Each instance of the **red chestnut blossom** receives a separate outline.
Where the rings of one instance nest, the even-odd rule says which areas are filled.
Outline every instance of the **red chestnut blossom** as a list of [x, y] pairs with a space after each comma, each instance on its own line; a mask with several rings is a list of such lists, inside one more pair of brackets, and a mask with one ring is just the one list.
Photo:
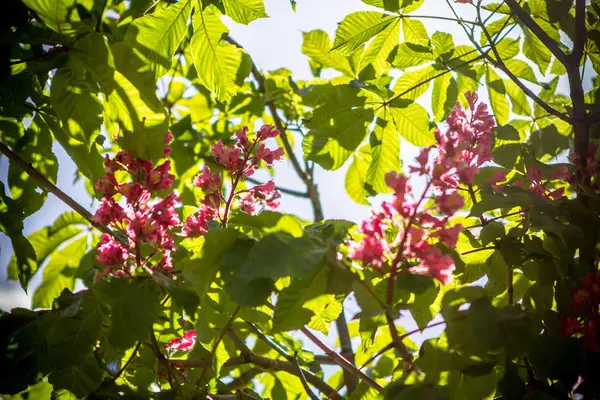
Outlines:
[[558, 334], [564, 337], [568, 337], [573, 335], [578, 334], [582, 343], [592, 352], [600, 351], [600, 337], [599, 333], [600, 315], [600, 272], [589, 273], [581, 279], [581, 286], [573, 289], [571, 295], [572, 300], [571, 306], [577, 317], [567, 316], [560, 316], [561, 325]]
[[196, 330], [189, 330], [184, 333], [184, 336], [180, 338], [176, 338], [170, 341], [166, 346], [167, 352], [172, 353], [179, 351], [185, 352], [191, 350], [195, 342], [196, 338]]
[[490, 185], [492, 189], [495, 193], [499, 193], [503, 190], [503, 185], [498, 185], [498, 183], [506, 181], [506, 175], [504, 171], [497, 171], [492, 177], [485, 182], [485, 183]]
[[[220, 173], [213, 173], [209, 167], [205, 166], [200, 174], [194, 178], [193, 185], [204, 190], [205, 196], [200, 202], [201, 206], [197, 213], [188, 217], [182, 229], [182, 236], [195, 237], [203, 235], [208, 231], [208, 221], [219, 220], [223, 226], [226, 224], [231, 206], [237, 196], [244, 195], [237, 204], [242, 211], [250, 214], [254, 213], [259, 205], [275, 209], [279, 204], [278, 200], [281, 196], [272, 181], [244, 190], [237, 190], [237, 185], [244, 179], [249, 177], [255, 172], [260, 161], [264, 161], [269, 166], [283, 156], [283, 149], [279, 148], [274, 150], [268, 149], [262, 141], [278, 136], [279, 132], [269, 125], [263, 125], [253, 139], [248, 138], [249, 129], [245, 127], [236, 132], [236, 145], [225, 147], [221, 140], [212, 148], [212, 152], [218, 162], [226, 168], [231, 178], [231, 185], [227, 197], [224, 192], [223, 178]], [[224, 204], [224, 211], [220, 206]]]
[[102, 237], [97, 249], [96, 262], [109, 266], [114, 266], [121, 267], [128, 258], [128, 251], [110, 235], [105, 233]]
[[[366, 237], [349, 245], [349, 255], [352, 259], [380, 269], [387, 265], [391, 271], [392, 277], [396, 276], [401, 266], [408, 265], [408, 272], [431, 276], [446, 284], [453, 280], [454, 260], [435, 245], [437, 241], [450, 248], [455, 248], [462, 225], [448, 226], [449, 218], [465, 205], [463, 198], [457, 191], [459, 184], [470, 185], [484, 163], [491, 160], [492, 131], [495, 125], [494, 118], [487, 112], [487, 105], [478, 102], [477, 93], [466, 93], [471, 113], [467, 112], [460, 104], [456, 105], [446, 121], [448, 127], [446, 131], [438, 130], [436, 134], [437, 146], [423, 149], [416, 158], [416, 165], [410, 166], [409, 172], [426, 178], [425, 188], [421, 195], [416, 196], [407, 177], [396, 172], [390, 172], [385, 176], [386, 183], [395, 193], [392, 201], [383, 203], [381, 212], [372, 214], [371, 219], [360, 224], [360, 232]], [[425, 198], [433, 199], [433, 206], [423, 207]], [[389, 232], [396, 232], [393, 238], [388, 237]]]
[[[154, 168], [151, 161], [134, 158], [131, 153], [119, 152], [114, 158], [106, 157], [104, 163], [107, 174], [99, 179], [96, 185], [97, 190], [103, 194], [102, 202], [95, 215], [96, 220], [125, 235], [128, 240], [129, 248], [124, 247], [108, 235], [104, 235], [97, 249], [97, 261], [107, 266], [104, 273], [120, 276], [136, 268], [140, 268], [155, 255], [162, 257], [154, 267], [166, 270], [172, 269], [171, 253], [175, 245], [171, 235], [171, 229], [180, 225], [179, 217], [175, 209], [178, 197], [174, 192], [151, 204], [152, 193], [171, 188], [175, 176], [170, 173], [170, 159]], [[123, 171], [129, 174], [129, 179], [118, 185], [114, 175], [114, 171]], [[145, 243], [153, 244], [154, 248], [148, 255], [143, 255], [141, 245]], [[119, 193], [126, 199], [126, 209], [117, 203], [115, 197]], [[165, 140], [167, 144], [172, 140], [172, 135], [167, 134]], [[133, 259], [131, 263], [126, 262]]]

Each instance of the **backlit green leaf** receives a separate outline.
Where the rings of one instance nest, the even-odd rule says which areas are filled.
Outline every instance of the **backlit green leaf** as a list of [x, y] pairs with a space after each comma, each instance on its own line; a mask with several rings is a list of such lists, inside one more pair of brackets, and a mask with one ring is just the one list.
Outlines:
[[223, 4], [226, 14], [234, 20], [235, 22], [247, 25], [254, 20], [261, 18], [267, 18], [268, 16], [265, 11], [264, 7], [263, 0], [223, 0]]
[[349, 54], [390, 25], [397, 17], [381, 13], [368, 11], [362, 11], [348, 14], [337, 28], [335, 40], [331, 50], [337, 50], [344, 54]]

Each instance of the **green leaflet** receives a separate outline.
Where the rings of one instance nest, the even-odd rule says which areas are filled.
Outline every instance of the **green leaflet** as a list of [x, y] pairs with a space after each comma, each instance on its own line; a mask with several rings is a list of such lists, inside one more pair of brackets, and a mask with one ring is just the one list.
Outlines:
[[408, 103], [395, 100], [387, 110], [389, 116], [395, 125], [397, 130], [404, 139], [416, 146], [429, 146], [435, 143], [434, 135], [429, 123], [429, 117], [426, 110], [421, 106], [415, 103]]
[[91, 33], [77, 43], [78, 52], [74, 53], [86, 67], [92, 76], [99, 84], [106, 97], [104, 112], [105, 118], [105, 123], [110, 125], [117, 124], [121, 129], [119, 136], [119, 142], [124, 149], [132, 151], [135, 156], [145, 159], [158, 160], [163, 156], [164, 139], [167, 128], [166, 115], [154, 92], [154, 87], [137, 87], [119, 71], [115, 67], [112, 51], [100, 34]]
[[251, 69], [251, 62], [249, 56], [241, 49], [231, 44], [227, 43], [221, 37], [229, 32], [218, 16], [209, 12], [205, 11], [196, 13], [193, 18], [194, 32], [190, 46], [196, 70], [200, 80], [216, 97], [219, 102], [227, 102], [237, 93]]
[[29, 281], [50, 254], [63, 243], [79, 234], [83, 231], [76, 227], [70, 225], [58, 230], [52, 231], [52, 227], [47, 227], [37, 231], [28, 237], [28, 239], [36, 255], [37, 263], [20, 264], [18, 257], [13, 256], [8, 266], [8, 279], [19, 280], [24, 290], [27, 290]]
[[390, 172], [395, 171], [400, 171], [401, 167], [400, 156], [400, 135], [395, 126], [392, 122], [378, 119], [374, 129], [369, 136], [369, 141], [371, 148], [371, 161], [365, 175], [365, 185], [368, 185], [369, 192], [374, 193], [385, 193], [391, 191], [385, 181], [385, 175]]
[[335, 40], [331, 50], [337, 50], [344, 54], [350, 54], [360, 46], [379, 33], [394, 21], [398, 17], [387, 15], [382, 13], [365, 11], [348, 14], [337, 28]]
[[316, 329], [327, 335], [332, 321], [336, 319], [342, 310], [342, 303], [334, 294], [328, 293], [328, 269], [326, 265], [321, 265], [308, 278], [293, 279], [291, 285], [280, 292], [273, 317], [273, 331], [278, 332], [298, 329], [307, 324], [311, 328]]
[[435, 122], [443, 121], [457, 102], [459, 93], [458, 92], [457, 83], [453, 76], [449, 73], [436, 78], [433, 82], [432, 99], [432, 109]]
[[65, 289], [73, 290], [76, 278], [75, 273], [78, 267], [81, 257], [86, 253], [88, 238], [84, 236], [72, 242], [59, 251], [55, 251], [50, 255], [48, 263], [44, 268], [41, 285], [35, 291], [32, 302], [32, 308], [51, 308], [54, 299]]
[[97, 92], [90, 84], [86, 76], [87, 72], [79, 59], [74, 56], [69, 56], [69, 63], [57, 70], [52, 80], [50, 98], [55, 111], [62, 123], [64, 134], [69, 137], [68, 143], [78, 142], [84, 145], [88, 150], [93, 144], [100, 131], [102, 120], [101, 116], [103, 107]]
[[400, 30], [400, 20], [396, 20], [377, 35], [364, 51], [361, 61], [361, 68], [364, 68], [369, 65], [372, 65], [378, 75], [383, 75], [389, 71], [389, 65], [388, 58], [394, 47], [398, 45]]
[[104, 372], [92, 354], [85, 358], [83, 365], [72, 366], [61, 370], [54, 371], [49, 377], [49, 381], [55, 389], [66, 389], [79, 397], [85, 397], [99, 387], [102, 382], [102, 378]]
[[132, 47], [134, 52], [138, 53], [147, 64], [146, 68], [151, 70], [156, 80], [166, 74], [171, 67], [173, 56], [187, 30], [187, 24], [192, 10], [192, 0], [183, 0], [160, 10], [137, 19], [130, 25], [124, 39], [127, 44]]
[[260, 18], [268, 18], [264, 8], [263, 0], [223, 0], [223, 6], [227, 15], [232, 18], [235, 22], [247, 25], [248, 24], [253, 21]]
[[350, 77], [354, 77], [355, 75], [354, 70], [348, 58], [336, 50], [331, 50], [331, 42], [327, 33], [321, 30], [314, 30], [309, 32], [303, 32], [302, 53], [306, 55], [325, 68], [333, 68], [341, 72]]
[[151, 332], [152, 325], [160, 313], [160, 299], [158, 293], [154, 287], [145, 287], [143, 282], [137, 281], [128, 281], [121, 279], [99, 281], [93, 288], [104, 301], [111, 306], [110, 331], [108, 335], [108, 342], [114, 348], [123, 350], [133, 346], [138, 341], [146, 340]]
[[93, 25], [87, 25], [81, 21], [79, 14], [76, 10], [76, 0], [23, 0], [26, 6], [36, 12], [37, 15], [46, 26], [68, 39], [72, 39], [78, 34], [87, 31], [93, 30]]
[[402, 20], [402, 26], [403, 38], [404, 42], [424, 45], [428, 45], [429, 39], [424, 23], [419, 20], [404, 17]]
[[397, 81], [393, 89], [395, 96], [399, 96], [403, 99], [415, 100], [427, 91], [433, 78], [441, 72], [436, 70], [433, 66], [429, 65], [422, 68], [405, 72]]
[[354, 155], [353, 161], [350, 165], [347, 171], [345, 181], [345, 189], [350, 198], [359, 204], [367, 205], [369, 203], [366, 198], [373, 194], [368, 192], [365, 187], [365, 175], [371, 161], [371, 149], [369, 145], [365, 145], [359, 149], [358, 153]]
[[[26, 162], [30, 164], [52, 183], [56, 183], [58, 168], [58, 162], [52, 150], [52, 137], [50, 131], [41, 118], [40, 114], [37, 114], [27, 129], [24, 136], [17, 143], [12, 150]], [[10, 163], [8, 174], [8, 182], [10, 189], [11, 197], [18, 202], [20, 208], [24, 211], [25, 215], [30, 215], [39, 210], [43, 205], [47, 197], [47, 193], [39, 188], [38, 183], [28, 174], [12, 163]]]
[[491, 67], [487, 67], [486, 72], [486, 79], [491, 108], [498, 124], [500, 125], [504, 125], [508, 123], [510, 116], [510, 109], [508, 101], [506, 98], [506, 94], [505, 83]]

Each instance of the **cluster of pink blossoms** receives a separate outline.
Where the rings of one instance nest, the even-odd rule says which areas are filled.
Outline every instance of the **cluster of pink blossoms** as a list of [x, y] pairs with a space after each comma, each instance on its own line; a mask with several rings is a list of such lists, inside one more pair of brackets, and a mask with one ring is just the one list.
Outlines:
[[246, 127], [236, 133], [237, 140], [235, 145], [225, 147], [222, 141], [213, 146], [212, 153], [218, 162], [226, 168], [231, 178], [231, 185], [228, 197], [224, 195], [222, 175], [218, 172], [213, 173], [209, 167], [205, 166], [202, 172], [194, 178], [193, 182], [195, 186], [202, 189], [205, 195], [197, 212], [189, 216], [185, 221], [182, 232], [185, 236], [194, 237], [204, 235], [208, 230], [208, 222], [215, 220], [219, 221], [222, 225], [226, 223], [232, 203], [236, 196], [242, 196], [239, 206], [242, 211], [251, 214], [257, 211], [257, 207], [264, 206], [274, 209], [278, 207], [281, 195], [275, 188], [274, 182], [270, 181], [245, 190], [236, 190], [239, 183], [243, 180], [253, 175], [262, 160], [269, 167], [283, 156], [284, 152], [282, 148], [269, 150], [263, 142], [268, 139], [277, 137], [280, 132], [270, 125], [263, 125], [252, 140], [248, 136], [248, 128]]
[[593, 273], [589, 273], [582, 278], [582, 286], [573, 289], [571, 295], [572, 299], [571, 306], [577, 317], [565, 316], [560, 316], [561, 326], [558, 333], [565, 338], [574, 335], [579, 336], [583, 344], [591, 351], [597, 352], [600, 351], [600, 271]]
[[[366, 236], [361, 240], [349, 244], [349, 255], [352, 259], [374, 267], [380, 271], [384, 265], [388, 265], [394, 275], [401, 265], [408, 265], [411, 273], [427, 275], [436, 278], [444, 284], [452, 282], [455, 265], [451, 256], [442, 252], [435, 244], [442, 243], [451, 248], [455, 247], [462, 226], [458, 224], [449, 227], [449, 220], [464, 204], [463, 197], [457, 192], [459, 184], [470, 186], [483, 163], [491, 161], [492, 130], [495, 126], [495, 119], [488, 113], [487, 105], [478, 102], [477, 93], [465, 93], [471, 112], [467, 113], [461, 105], [457, 104], [446, 121], [448, 130], [436, 132], [437, 146], [423, 149], [416, 158], [417, 164], [409, 167], [410, 174], [426, 177], [426, 186], [421, 196], [415, 196], [406, 176], [393, 172], [386, 175], [386, 183], [394, 192], [394, 200], [382, 203], [381, 212], [374, 212], [370, 220], [362, 222], [359, 230]], [[431, 207], [421, 207], [428, 195], [434, 200]], [[388, 240], [387, 232], [396, 232], [392, 241]]]
[[[130, 266], [141, 267], [153, 256], [162, 255], [161, 261], [154, 267], [167, 272], [172, 269], [171, 253], [174, 247], [171, 229], [179, 225], [180, 221], [175, 208], [178, 198], [173, 192], [160, 200], [151, 201], [158, 191], [171, 189], [175, 176], [170, 173], [170, 159], [155, 167], [151, 161], [135, 158], [130, 153], [121, 151], [113, 158], [106, 156], [104, 162], [106, 174], [97, 181], [95, 189], [104, 196], [95, 215], [96, 221], [126, 235], [128, 242], [128, 249], [110, 235], [104, 234], [97, 248], [97, 262], [106, 266], [104, 273], [119, 276], [131, 273]], [[153, 246], [153, 252], [142, 259], [142, 245], [147, 243]], [[119, 184], [114, 174], [117, 173], [131, 177], [129, 181]], [[125, 210], [117, 201], [117, 196], [122, 196], [127, 204]], [[168, 131], [165, 140], [166, 146], [172, 141], [173, 137]], [[164, 155], [169, 156], [171, 149], [165, 146]], [[128, 258], [134, 258], [133, 263], [128, 263]]]
[[[552, 190], [547, 188], [551, 180], [559, 180], [568, 181], [572, 178], [566, 166], [560, 166], [555, 169], [550, 180], [541, 179], [543, 174], [541, 170], [532, 166], [526, 166], [525, 180], [526, 186], [517, 180], [512, 182], [511, 185], [524, 188], [529, 192], [541, 198], [549, 200], [555, 200], [561, 198], [564, 194], [564, 187]], [[492, 177], [487, 182], [495, 193], [501, 193], [506, 185], [506, 183], [500, 184], [508, 179], [503, 171], [499, 171]]]

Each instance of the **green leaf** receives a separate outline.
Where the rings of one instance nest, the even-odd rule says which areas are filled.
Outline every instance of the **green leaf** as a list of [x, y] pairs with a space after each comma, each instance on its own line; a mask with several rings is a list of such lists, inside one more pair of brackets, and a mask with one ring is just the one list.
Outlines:
[[251, 61], [248, 55], [241, 49], [224, 41], [223, 36], [229, 32], [218, 16], [208, 11], [195, 13], [193, 18], [194, 32], [190, 46], [196, 70], [201, 83], [216, 95], [217, 101], [224, 102], [229, 101], [238, 91], [242, 85], [244, 80], [250, 72], [251, 66]]
[[42, 278], [42, 283], [35, 291], [32, 302], [32, 308], [51, 308], [54, 299], [65, 289], [73, 290], [75, 282], [75, 273], [78, 267], [80, 261], [86, 251], [88, 238], [85, 236], [72, 242], [59, 251], [56, 251], [51, 254], [48, 263], [44, 268]]
[[186, 282], [183, 283], [170, 278], [157, 271], [154, 271], [152, 276], [153, 280], [167, 292], [173, 299], [177, 305], [183, 309], [190, 315], [194, 315], [199, 305], [200, 301], [198, 295], [193, 291], [188, 288]]
[[512, 80], [505, 80], [504, 83], [506, 90], [506, 92], [511, 100], [512, 108], [512, 112], [517, 115], [530, 116], [532, 115], [531, 107], [527, 97], [520, 87]]
[[109, 281], [100, 281], [94, 287], [111, 307], [111, 324], [108, 339], [110, 345], [116, 349], [128, 349], [138, 341], [146, 340], [151, 332], [152, 325], [160, 313], [160, 301], [158, 293], [152, 288], [145, 288], [142, 282], [119, 279], [113, 279]]
[[400, 96], [401, 99], [415, 100], [428, 90], [430, 83], [434, 76], [436, 76], [438, 72], [431, 66], [427, 66], [417, 70], [412, 70], [403, 74], [397, 81], [393, 89], [395, 96]]
[[435, 139], [429, 124], [429, 117], [426, 110], [421, 106], [415, 103], [405, 104], [407, 103], [393, 102], [388, 111], [395, 125], [397, 130], [404, 139], [416, 146], [429, 146], [435, 143]]
[[247, 260], [239, 272], [244, 278], [278, 278], [287, 276], [300, 278], [308, 276], [321, 261], [328, 248], [319, 240], [306, 235], [302, 237], [294, 237], [285, 232], [275, 232], [265, 236], [252, 247]]
[[[40, 115], [36, 114], [28, 128], [23, 138], [11, 149], [26, 162], [36, 169], [42, 175], [52, 183], [56, 183], [58, 168], [58, 162], [56, 157], [52, 151], [52, 138], [51, 133], [41, 119]], [[36, 180], [11, 162], [8, 169], [8, 182], [12, 199], [17, 202], [26, 215], [30, 215], [39, 210], [44, 203], [47, 197], [47, 193], [41, 190]]]
[[373, 39], [365, 50], [361, 60], [361, 67], [363, 68], [371, 64], [378, 75], [386, 74], [389, 70], [389, 65], [388, 58], [392, 52], [392, 51], [398, 44], [400, 33], [400, 20], [396, 19]]
[[264, 8], [263, 0], [223, 0], [223, 4], [226, 14], [234, 20], [235, 22], [246, 25], [259, 18], [268, 18]]
[[158, 160], [163, 156], [164, 140], [167, 124], [166, 115], [163, 108], [155, 94], [155, 87], [137, 87], [116, 68], [111, 50], [101, 35], [97, 33], [91, 33], [77, 43], [77, 52], [73, 52], [74, 56], [78, 57], [90, 72], [91, 76], [99, 83], [102, 90], [106, 95], [105, 108], [105, 124], [116, 124], [120, 125], [119, 142], [124, 149], [132, 151], [135, 156], [145, 159]]
[[525, 39], [523, 45], [523, 53], [526, 57], [537, 65], [541, 74], [544, 75], [550, 63], [552, 56], [550, 51], [536, 35], [525, 29]]
[[475, 338], [480, 345], [489, 350], [498, 350], [502, 345], [502, 335], [499, 312], [490, 302], [487, 298], [481, 298], [472, 302], [468, 311], [468, 319], [471, 325]]
[[195, 287], [197, 293], [201, 296], [205, 296], [211, 284], [215, 278], [221, 266], [223, 254], [235, 243], [239, 235], [234, 229], [211, 229], [203, 238], [194, 239], [195, 246], [199, 251], [195, 253], [183, 262], [183, 269], [185, 278], [189, 280]]
[[452, 37], [450, 34], [442, 32], [435, 32], [431, 39], [434, 50], [437, 57], [444, 58], [448, 59], [454, 51], [455, 45]]
[[348, 58], [340, 53], [339, 51], [330, 51], [331, 47], [331, 42], [327, 33], [321, 30], [313, 30], [309, 32], [303, 32], [303, 36], [302, 53], [314, 60], [325, 68], [332, 68], [337, 70], [350, 77], [355, 77], [356, 74]]
[[365, 11], [350, 13], [339, 25], [336, 31], [336, 36], [331, 50], [337, 50], [344, 54], [350, 54], [360, 46], [382, 31], [394, 21], [397, 17], [377, 12]]
[[522, 399], [527, 393], [528, 389], [525, 383], [519, 374], [517, 368], [513, 362], [507, 359], [505, 367], [505, 372], [503, 378], [498, 383], [498, 388], [499, 390], [507, 400], [515, 400]]
[[273, 333], [298, 329], [307, 324], [312, 328], [320, 331], [327, 335], [331, 322], [337, 318], [342, 310], [342, 305], [335, 295], [327, 292], [328, 269], [325, 265], [321, 265], [309, 277], [300, 279], [293, 279], [291, 285], [280, 291], [273, 318]]
[[398, 47], [393, 61], [393, 65], [400, 69], [404, 69], [415, 66], [422, 65], [422, 64], [435, 61], [436, 56], [429, 47], [410, 43], [401, 43]]
[[497, 239], [503, 239], [505, 235], [505, 229], [503, 224], [497, 221], [491, 221], [484, 226], [481, 231], [479, 235], [481, 242], [484, 246], [494, 242]]
[[400, 136], [395, 126], [392, 122], [383, 120], [378, 120], [373, 131], [370, 136], [369, 140], [371, 148], [371, 161], [365, 175], [365, 185], [369, 185], [373, 192], [384, 193], [391, 191], [385, 181], [385, 175], [392, 171], [400, 171], [401, 167], [400, 156]]
[[359, 153], [354, 155], [353, 160], [347, 171], [345, 181], [345, 189], [350, 198], [359, 204], [366, 205], [370, 203], [365, 199], [372, 194], [365, 189], [365, 175], [371, 161], [371, 151], [370, 146], [366, 145], [360, 148]]
[[502, 60], [506, 61], [511, 59], [519, 54], [520, 48], [520, 39], [505, 38], [496, 44], [496, 48]]
[[303, 235], [303, 231], [302, 224], [298, 218], [290, 214], [283, 214], [271, 211], [264, 211], [257, 215], [250, 215], [242, 212], [234, 213], [228, 222], [228, 226], [240, 228], [242, 232], [249, 233], [256, 237], [260, 237], [266, 234], [274, 232], [286, 232], [295, 237], [299, 237]]
[[488, 67], [486, 70], [486, 79], [490, 101], [490, 104], [496, 120], [499, 125], [504, 125], [508, 123], [510, 116], [510, 107], [506, 95], [505, 83], [492, 68]]
[[434, 81], [432, 93], [432, 109], [435, 122], [443, 121], [457, 102], [458, 98], [458, 93], [456, 81], [452, 75], [449, 73], [436, 78]]
[[146, 68], [150, 69], [156, 81], [168, 72], [172, 64], [172, 58], [187, 30], [187, 25], [192, 9], [191, 0], [184, 0], [159, 9], [152, 14], [148, 14], [134, 20], [127, 30], [124, 40], [142, 60], [146, 61]]
[[50, 92], [50, 98], [55, 111], [63, 125], [64, 133], [71, 139], [84, 145], [87, 150], [91, 147], [99, 133], [102, 122], [101, 116], [103, 107], [96, 90], [87, 82], [85, 66], [76, 57], [70, 56], [68, 64], [58, 69], [53, 77]]
[[505, 60], [506, 67], [516, 76], [524, 79], [536, 84], [540, 84], [533, 70], [529, 64], [522, 60], [516, 59]]
[[471, 211], [471, 216], [480, 216], [485, 212], [497, 209], [510, 209], [516, 207], [529, 208], [533, 203], [531, 195], [524, 191], [520, 190], [515, 190], [503, 195], [490, 194], [483, 192], [481, 201], [474, 206]]
[[28, 286], [29, 281], [38, 269], [52, 252], [63, 243], [68, 240], [81, 233], [81, 229], [69, 226], [54, 232], [51, 227], [47, 227], [33, 233], [28, 239], [36, 255], [37, 263], [28, 263], [19, 265], [18, 257], [14, 256], [9, 263], [8, 268], [8, 279], [19, 280], [25, 292]]
[[86, 26], [81, 20], [77, 9], [75, 0], [23, 0], [23, 3], [29, 8], [34, 11], [41, 22], [54, 31], [67, 38], [72, 38], [80, 33], [93, 30], [93, 25]]
[[423, 22], [419, 21], [418, 19], [414, 19], [403, 17], [402, 20], [402, 26], [403, 36], [404, 42], [412, 43], [416, 44], [427, 45], [429, 41], [429, 39], [426, 28]]
[[52, 372], [49, 378], [49, 382], [53, 385], [54, 389], [67, 389], [81, 399], [97, 389], [101, 385], [104, 372], [93, 355], [89, 355], [81, 365], [74, 366]]

